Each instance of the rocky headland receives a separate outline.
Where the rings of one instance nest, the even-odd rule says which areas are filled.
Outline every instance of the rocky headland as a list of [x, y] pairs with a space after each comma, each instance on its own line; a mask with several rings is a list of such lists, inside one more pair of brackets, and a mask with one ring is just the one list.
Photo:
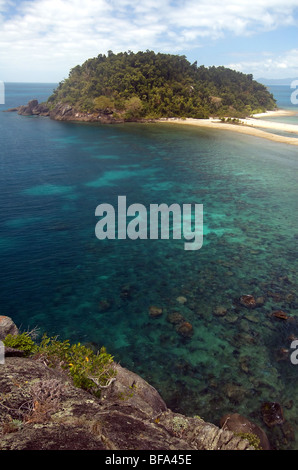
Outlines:
[[17, 107], [7, 109], [6, 112], [16, 112], [20, 115], [25, 116], [38, 116], [49, 117], [54, 120], [61, 121], [95, 122], [108, 123], [118, 123], [125, 122], [125, 120], [119, 117], [115, 118], [112, 112], [90, 113], [80, 112], [70, 105], [61, 103], [50, 109], [46, 103], [38, 103], [38, 100], [34, 99], [29, 101], [26, 105], [22, 105]]
[[[22, 350], [5, 346], [5, 360], [0, 363], [0, 450], [165, 450], [255, 450], [254, 441], [258, 443], [257, 449], [270, 450], [270, 444], [264, 431], [258, 426], [239, 414], [233, 413], [223, 417], [219, 426], [206, 422], [198, 416], [190, 417], [174, 412], [169, 409], [157, 390], [135, 373], [115, 363], [115, 378], [108, 387], [103, 389], [99, 398], [76, 386], [67, 372], [59, 367], [50, 367], [39, 358], [27, 357]], [[18, 335], [19, 331], [12, 319], [6, 316], [0, 316], [0, 347], [7, 335]]]

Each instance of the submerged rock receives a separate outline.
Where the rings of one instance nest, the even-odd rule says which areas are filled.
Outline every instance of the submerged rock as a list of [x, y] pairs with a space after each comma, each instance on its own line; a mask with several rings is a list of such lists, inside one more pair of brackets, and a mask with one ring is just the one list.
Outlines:
[[260, 321], [258, 317], [257, 317], [252, 314], [248, 314], [243, 317], [248, 320], [250, 322], [255, 323], [259, 323], [259, 321]]
[[290, 317], [287, 313], [281, 310], [279, 310], [272, 312], [271, 316], [284, 320], [288, 320]]
[[191, 324], [189, 322], [185, 321], [179, 325], [176, 329], [178, 333], [182, 336], [186, 338], [188, 338], [192, 337], [193, 333], [193, 328]]
[[267, 296], [271, 298], [276, 302], [281, 302], [282, 300], [282, 294], [280, 292], [276, 292], [268, 291], [267, 294]]
[[232, 324], [237, 322], [238, 320], [238, 315], [236, 314], [231, 314], [231, 313], [226, 316], [225, 315], [225, 319], [227, 322]]
[[282, 347], [283, 348], [278, 349], [276, 353], [276, 360], [278, 361], [282, 361], [289, 360], [290, 350], [286, 348]]
[[131, 300], [133, 292], [133, 289], [131, 285], [129, 284], [125, 284], [127, 285], [122, 286], [120, 294], [121, 299], [126, 300]]
[[247, 374], [250, 372], [250, 358], [246, 356], [242, 356], [239, 361], [240, 369]]
[[247, 308], [255, 308], [257, 305], [255, 298], [251, 295], [242, 295], [239, 300], [240, 304], [241, 305]]
[[167, 317], [168, 322], [175, 325], [178, 325], [186, 321], [182, 314], [178, 312], [172, 312], [174, 313], [170, 313]]
[[256, 298], [256, 306], [259, 307], [263, 306], [265, 303], [265, 297], [261, 296], [260, 296]]
[[161, 316], [163, 312], [163, 309], [159, 307], [155, 306], [150, 306], [149, 309], [149, 315], [154, 318]]
[[223, 386], [223, 390], [225, 394], [230, 401], [235, 404], [240, 404], [243, 400], [247, 392], [246, 391], [243, 387], [237, 384], [233, 383], [228, 383]]
[[264, 423], [270, 428], [274, 427], [274, 426], [283, 424], [284, 422], [283, 410], [280, 404], [276, 402], [264, 402], [261, 407], [261, 412]]
[[175, 325], [176, 328], [175, 328], [178, 334], [185, 338], [191, 338], [193, 334], [193, 327], [190, 322], [185, 319], [181, 313], [177, 312], [172, 312], [174, 313], [170, 313], [167, 317], [168, 322], [174, 325]]
[[222, 306], [217, 306], [213, 311], [214, 315], [218, 316], [222, 316], [226, 315], [227, 311], [227, 308], [226, 308]]

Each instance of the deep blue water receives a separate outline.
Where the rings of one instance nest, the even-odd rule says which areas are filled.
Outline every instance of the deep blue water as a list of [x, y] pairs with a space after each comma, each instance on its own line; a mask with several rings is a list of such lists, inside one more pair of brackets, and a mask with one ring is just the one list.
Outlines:
[[[43, 332], [73, 341], [88, 342], [98, 347], [104, 344], [117, 361], [141, 375], [158, 389], [170, 408], [191, 415], [198, 415], [216, 424], [225, 412], [239, 412], [261, 425], [278, 448], [298, 448], [297, 380], [298, 368], [290, 362], [289, 353], [281, 357], [280, 348], [289, 349], [291, 335], [297, 336], [297, 148], [222, 130], [214, 131], [169, 124], [145, 124], [105, 125], [55, 122], [47, 118], [29, 117], [0, 112], [1, 149], [0, 170], [0, 217], [1, 295], [0, 314], [11, 316], [21, 329], [39, 328]], [[95, 208], [102, 203], [110, 203], [117, 209], [117, 195], [126, 195], [128, 205], [139, 202], [148, 208], [153, 203], [204, 204], [204, 245], [199, 251], [184, 251], [183, 240], [98, 240], [95, 236]], [[6, 109], [36, 98], [43, 102], [51, 93], [55, 84], [6, 84], [6, 102], [0, 109]], [[278, 401], [283, 407], [287, 428], [268, 430], [262, 420], [260, 409], [264, 401]], [[175, 311], [193, 326], [193, 337], [183, 338], [172, 322]], [[239, 306], [238, 299], [245, 293], [260, 299], [259, 306], [252, 310]], [[283, 321], [270, 316], [273, 310], [282, 310], [294, 317], [294, 321]], [[149, 309], [152, 304], [164, 310], [159, 318], [150, 318]], [[289, 427], [297, 440], [283, 437]], [[226, 309], [225, 315], [218, 315], [218, 306]]]

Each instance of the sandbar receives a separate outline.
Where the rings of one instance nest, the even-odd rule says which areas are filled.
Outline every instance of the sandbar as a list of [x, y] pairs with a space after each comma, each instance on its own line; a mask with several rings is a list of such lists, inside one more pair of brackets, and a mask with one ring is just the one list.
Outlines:
[[268, 111], [261, 113], [256, 114], [252, 115], [256, 118], [263, 117], [269, 117], [274, 116], [272, 117], [287, 116], [291, 116], [298, 115], [298, 109], [297, 107], [297, 111], [281, 109], [277, 109]]
[[[201, 119], [187, 118], [183, 119], [179, 118], [163, 118], [158, 120], [158, 122], [162, 122], [189, 125], [214, 129], [219, 129], [251, 135], [273, 141], [298, 146], [298, 129], [298, 125], [263, 120], [258, 117], [273, 115], [277, 116], [286, 115], [295, 115], [295, 112], [284, 110], [277, 110], [279, 111], [274, 111], [257, 115], [252, 118], [242, 119], [237, 120], [237, 123], [223, 122], [219, 119], [210, 118], [208, 119]], [[285, 136], [264, 131], [263, 128], [289, 133], [297, 136], [297, 137]]]

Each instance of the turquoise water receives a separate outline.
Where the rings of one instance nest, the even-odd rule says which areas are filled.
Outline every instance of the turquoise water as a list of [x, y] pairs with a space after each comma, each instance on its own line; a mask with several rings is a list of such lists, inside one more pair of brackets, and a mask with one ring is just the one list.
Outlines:
[[292, 86], [294, 87], [283, 85], [274, 85], [266, 87], [268, 88], [268, 89], [274, 96], [277, 101], [277, 104], [280, 109], [284, 109], [293, 111], [297, 113], [298, 113], [298, 105], [293, 102], [293, 98], [297, 98], [297, 87]]
[[[281, 356], [280, 349], [290, 349], [290, 336], [298, 336], [297, 313], [297, 148], [223, 130], [213, 131], [177, 125], [142, 124], [106, 125], [55, 122], [45, 118], [23, 117], [13, 113], [0, 113], [1, 149], [0, 198], [1, 314], [10, 315], [22, 329], [35, 327], [54, 335], [99, 346], [104, 344], [117, 361], [141, 375], [158, 389], [170, 408], [191, 415], [198, 415], [216, 424], [226, 412], [239, 412], [261, 425], [267, 432], [275, 447], [297, 449], [298, 423], [297, 402], [298, 366], [291, 363], [289, 352]], [[102, 203], [110, 203], [117, 209], [118, 195], [127, 196], [127, 204], [140, 203], [147, 207], [154, 203], [204, 204], [204, 244], [199, 251], [184, 251], [184, 240], [98, 240], [95, 235], [95, 208]], [[46, 99], [55, 85], [6, 84], [6, 108], [25, 103], [31, 98]], [[276, 401], [282, 404], [286, 421], [284, 428], [267, 429], [260, 413], [262, 402]], [[174, 312], [181, 315], [193, 328], [192, 337], [184, 337], [176, 329]], [[259, 299], [257, 309], [248, 309], [238, 303], [244, 293]], [[282, 310], [295, 318], [291, 321], [284, 321], [271, 316], [274, 310]], [[148, 313], [151, 305], [164, 309], [162, 315], [153, 319]]]
[[267, 88], [274, 95], [277, 100], [278, 107], [292, 112], [294, 115], [286, 116], [282, 116], [276, 117], [272, 116], [264, 117], [265, 120], [276, 121], [288, 124], [298, 125], [298, 105], [293, 103], [291, 99], [293, 93], [295, 90], [295, 97], [297, 97], [295, 89], [288, 86], [271, 86]]

